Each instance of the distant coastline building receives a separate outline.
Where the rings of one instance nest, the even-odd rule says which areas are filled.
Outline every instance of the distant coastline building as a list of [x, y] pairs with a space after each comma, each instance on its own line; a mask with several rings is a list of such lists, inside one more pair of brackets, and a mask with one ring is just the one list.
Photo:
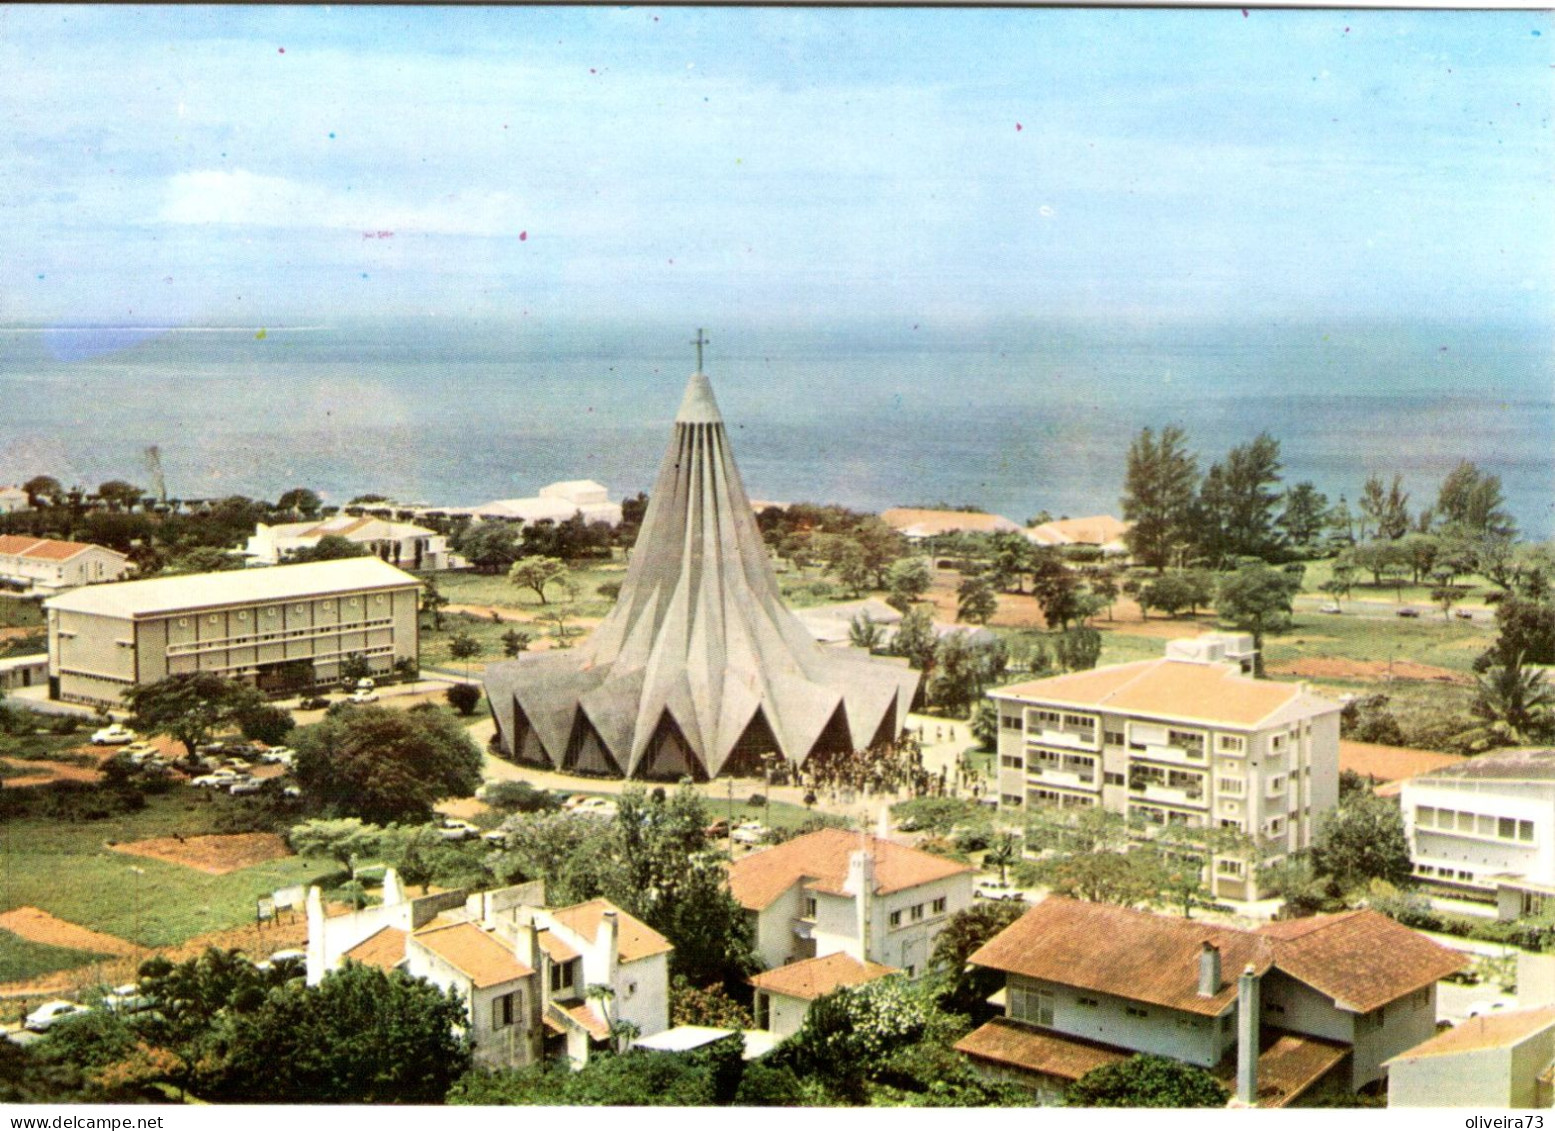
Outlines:
[[7, 583], [7, 587], [27, 593], [52, 594], [86, 585], [119, 581], [134, 568], [126, 555], [99, 545], [28, 536], [0, 535], [0, 582]]
[[151, 579], [87, 587], [46, 600], [50, 698], [121, 707], [123, 690], [175, 674], [205, 672], [250, 681], [269, 694], [284, 694], [338, 681], [341, 661], [356, 654], [365, 658], [374, 672], [387, 673], [402, 661], [417, 662], [419, 580], [375, 558], [363, 558]]
[[880, 516], [883, 521], [911, 541], [919, 541], [933, 536], [958, 533], [1021, 533], [1021, 527], [1010, 519], [994, 514], [920, 508], [899, 507], [885, 510]]
[[1027, 539], [1037, 545], [1058, 547], [1071, 546], [1087, 546], [1097, 548], [1105, 555], [1125, 555], [1129, 552], [1124, 538], [1133, 525], [1109, 515], [1100, 515], [1080, 518], [1055, 520], [1028, 528], [1025, 532]]
[[[1340, 705], [1313, 694], [1300, 684], [1255, 680], [1243, 674], [1242, 661], [1249, 650], [1235, 635], [1184, 642], [1178, 654], [1031, 681], [988, 693], [999, 710], [999, 808], [1098, 806], [1154, 824], [1234, 828], [1256, 840], [1267, 861], [1311, 847], [1316, 820], [1337, 803]], [[1206, 881], [1216, 896], [1234, 899], [1258, 898], [1253, 863], [1238, 854], [1215, 857]]]
[[440, 513], [451, 516], [465, 515], [483, 520], [519, 522], [529, 524], [543, 521], [564, 522], [580, 514], [586, 523], [603, 523], [614, 526], [622, 521], [621, 505], [608, 499], [607, 487], [591, 480], [575, 480], [553, 483], [541, 488], [536, 496], [496, 500], [477, 506], [465, 508], [437, 508]]
[[0, 487], [0, 514], [9, 514], [32, 509], [30, 499], [25, 490], [14, 486]]
[[485, 684], [502, 752], [520, 762], [581, 773], [660, 779], [760, 774], [763, 757], [776, 755], [795, 767], [818, 755], [851, 751], [898, 738], [918, 684], [919, 673], [894, 662], [836, 648], [822, 648], [781, 601], [773, 569], [731, 453], [727, 434], [707, 378], [698, 370], [687, 387], [616, 605], [583, 647], [560, 653], [533, 653], [488, 667]]
[[425, 527], [368, 516], [337, 515], [323, 520], [272, 525], [259, 524], [242, 552], [255, 564], [276, 566], [298, 551], [314, 549], [325, 536], [335, 536], [367, 548], [376, 557], [400, 568], [416, 571], [442, 570], [449, 567], [447, 541], [443, 535]]

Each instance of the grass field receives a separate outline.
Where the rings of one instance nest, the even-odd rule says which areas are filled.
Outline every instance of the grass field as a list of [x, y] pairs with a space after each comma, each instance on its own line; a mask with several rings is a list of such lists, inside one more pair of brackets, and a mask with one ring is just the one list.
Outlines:
[[[1368, 571], [1356, 571], [1352, 592], [1339, 602], [1343, 605], [1350, 600], [1388, 601], [1397, 604], [1413, 604], [1423, 609], [1436, 607], [1431, 596], [1433, 584], [1396, 586], [1390, 583], [1376, 584]], [[1484, 607], [1486, 595], [1500, 590], [1492, 582], [1474, 575], [1466, 575], [1457, 579], [1455, 585], [1460, 589], [1459, 606]], [[1304, 594], [1321, 596], [1324, 600], [1332, 599], [1320, 586], [1331, 578], [1333, 559], [1318, 559], [1306, 563], [1301, 589]]]
[[1415, 620], [1298, 614], [1292, 631], [1266, 639], [1266, 662], [1274, 664], [1305, 656], [1320, 656], [1372, 661], [1407, 660], [1468, 672], [1475, 657], [1494, 641], [1496, 633], [1492, 626], [1426, 616]]
[[0, 930], [0, 982], [17, 981], [84, 965], [105, 957], [91, 952], [50, 945], [25, 939], [9, 931]]
[[0, 628], [10, 628], [19, 627], [30, 628], [43, 626], [44, 620], [40, 601], [20, 598], [0, 594]]
[[112, 851], [106, 841], [127, 842], [177, 833], [187, 836], [217, 832], [216, 816], [224, 808], [247, 804], [243, 801], [181, 787], [168, 794], [148, 796], [145, 810], [100, 821], [68, 822], [40, 815], [15, 818], [0, 824], [0, 911], [30, 905], [77, 924], [149, 946], [179, 943], [205, 932], [252, 922], [256, 897], [284, 886], [310, 882], [336, 869], [329, 862], [288, 857], [220, 876], [207, 875], [182, 866]]

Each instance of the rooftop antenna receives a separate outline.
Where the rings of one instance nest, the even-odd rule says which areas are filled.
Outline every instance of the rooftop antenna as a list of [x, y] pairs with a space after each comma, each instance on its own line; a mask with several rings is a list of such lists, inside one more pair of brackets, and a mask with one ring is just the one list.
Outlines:
[[697, 337], [691, 342], [696, 348], [696, 372], [701, 373], [703, 369], [703, 346], [710, 344], [710, 340], [706, 339], [703, 328], [698, 328], [697, 333]]

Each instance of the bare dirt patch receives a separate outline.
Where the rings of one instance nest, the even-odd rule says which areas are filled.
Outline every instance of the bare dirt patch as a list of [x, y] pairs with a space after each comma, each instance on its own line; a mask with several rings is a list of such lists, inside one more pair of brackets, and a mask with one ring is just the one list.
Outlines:
[[58, 781], [71, 781], [94, 782], [98, 780], [99, 772], [96, 768], [44, 760], [26, 760], [0, 759], [8, 767], [22, 772], [15, 776], [4, 779], [6, 788], [13, 788], [43, 785]]
[[1465, 685], [1473, 683], [1472, 677], [1453, 670], [1408, 660], [1382, 661], [1365, 661], [1340, 658], [1309, 657], [1269, 666], [1272, 674], [1293, 675], [1308, 678], [1371, 681], [1405, 680], [1439, 682]]
[[282, 838], [274, 833], [247, 833], [239, 834], [156, 838], [115, 845], [113, 851], [155, 859], [165, 862], [185, 866], [210, 875], [221, 875], [293, 854]]
[[58, 918], [38, 908], [24, 907], [0, 913], [0, 928], [31, 941], [56, 946], [105, 954], [122, 955], [139, 955], [143, 949], [125, 939], [92, 930]]

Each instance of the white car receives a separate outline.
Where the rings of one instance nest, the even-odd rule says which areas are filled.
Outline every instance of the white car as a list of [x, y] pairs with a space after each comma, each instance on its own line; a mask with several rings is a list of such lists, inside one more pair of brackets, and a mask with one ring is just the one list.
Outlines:
[[241, 795], [257, 794], [262, 789], [262, 782], [252, 777], [241, 777], [230, 784], [227, 791], [234, 796]]
[[478, 827], [465, 820], [450, 818], [445, 818], [438, 830], [439, 835], [445, 840], [454, 841], [461, 841], [481, 835]]
[[603, 797], [586, 797], [572, 808], [572, 812], [583, 815], [613, 818], [618, 814], [618, 807], [615, 802]]
[[189, 784], [197, 787], [226, 789], [243, 779], [243, 775], [229, 769], [219, 769], [212, 773], [193, 778]]
[[295, 751], [287, 747], [272, 747], [260, 753], [260, 760], [265, 763], [274, 764], [279, 764], [290, 767], [295, 759]]
[[738, 843], [750, 845], [758, 844], [765, 840], [770, 831], [766, 826], [756, 821], [747, 821], [736, 827], [732, 833], [732, 840]]
[[120, 756], [127, 758], [132, 764], [139, 766], [149, 761], [160, 757], [160, 752], [150, 743], [139, 741], [126, 745], [118, 752]]
[[379, 697], [375, 691], [370, 689], [359, 689], [351, 694], [348, 701], [355, 704], [364, 704], [376, 702]]
[[135, 733], [121, 724], [114, 723], [93, 733], [91, 743], [95, 745], [123, 745], [131, 743], [135, 740]]
[[1328, 602], [1320, 606], [1319, 610], [1321, 613], [1335, 615], [1341, 614], [1341, 608], [1336, 602]]
[[153, 1000], [141, 994], [137, 983], [129, 983], [114, 988], [104, 996], [103, 1003], [110, 1011], [122, 1014], [140, 1012], [151, 1008], [154, 1004]]
[[376, 685], [374, 679], [365, 677], [358, 680], [354, 686], [355, 691], [370, 691], [374, 690]]
[[35, 1032], [45, 1032], [57, 1023], [69, 1018], [91, 1012], [90, 1008], [76, 1003], [62, 1000], [58, 1000], [46, 1003], [26, 1016], [24, 1023], [26, 1029]]

